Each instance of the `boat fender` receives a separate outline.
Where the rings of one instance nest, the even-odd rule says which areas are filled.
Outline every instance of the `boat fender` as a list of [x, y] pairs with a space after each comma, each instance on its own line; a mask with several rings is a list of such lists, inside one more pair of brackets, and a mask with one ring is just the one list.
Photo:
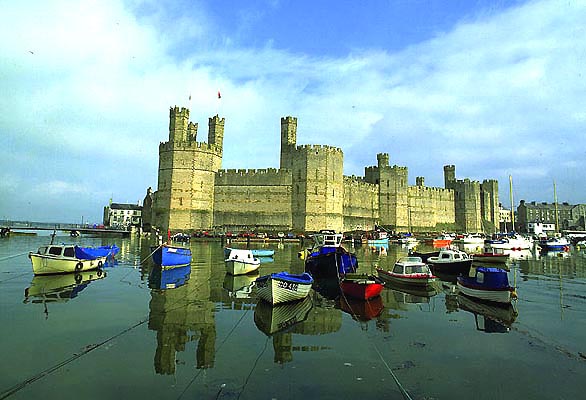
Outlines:
[[82, 279], [82, 278], [81, 274], [76, 274], [75, 277], [75, 281], [77, 284], [81, 283]]
[[512, 299], [517, 299], [518, 297], [517, 292], [514, 290], [512, 290], [511, 295]]
[[104, 265], [103, 264], [101, 260], [99, 261], [98, 262], [98, 268], [100, 268]]
[[77, 271], [80, 271], [83, 267], [83, 266], [82, 262], [78, 262], [75, 267], [76, 272]]

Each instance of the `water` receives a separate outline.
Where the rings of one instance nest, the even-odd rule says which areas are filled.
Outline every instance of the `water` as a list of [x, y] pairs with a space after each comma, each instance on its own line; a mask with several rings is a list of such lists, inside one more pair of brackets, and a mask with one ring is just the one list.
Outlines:
[[[0, 369], [0, 398], [23, 399], [37, 398], [58, 399], [74, 397], [86, 399], [123, 398], [291, 399], [304, 398], [335, 399], [373, 398], [456, 399], [581, 398], [586, 387], [586, 255], [575, 249], [567, 257], [526, 254], [526, 258], [512, 262], [509, 277], [517, 285], [519, 298], [515, 311], [479, 309], [476, 303], [466, 303], [450, 292], [448, 281], [437, 295], [430, 297], [385, 288], [380, 299], [367, 304], [352, 302], [352, 314], [347, 304], [312, 292], [310, 302], [289, 310], [258, 306], [245, 287], [254, 277], [226, 277], [221, 242], [192, 242], [193, 261], [190, 270], [176, 271], [168, 277], [150, 264], [148, 239], [57, 238], [58, 243], [76, 241], [85, 245], [117, 244], [121, 248], [116, 265], [105, 269], [101, 277], [95, 272], [82, 274], [78, 285], [74, 276], [34, 277], [27, 253], [48, 242], [48, 236], [14, 236], [0, 241], [0, 339], [2, 354]], [[303, 272], [303, 262], [297, 258], [299, 244], [270, 245], [277, 250], [274, 258], [262, 264], [261, 274], [285, 270]], [[359, 257], [360, 271], [374, 271], [374, 264], [389, 268], [406, 249], [392, 245], [387, 255], [380, 255], [365, 247], [353, 249]], [[58, 293], [53, 290], [64, 285], [69, 288]], [[294, 318], [289, 320], [281, 318], [286, 312]], [[497, 317], [509, 323], [495, 323]]]

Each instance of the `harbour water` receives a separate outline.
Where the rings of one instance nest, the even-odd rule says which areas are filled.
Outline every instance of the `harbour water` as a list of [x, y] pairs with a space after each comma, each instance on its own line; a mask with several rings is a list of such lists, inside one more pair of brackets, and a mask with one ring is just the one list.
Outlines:
[[[0, 344], [3, 359], [0, 365], [0, 399], [62, 398], [187, 399], [353, 399], [357, 398], [424, 399], [543, 399], [582, 398], [586, 385], [586, 255], [583, 250], [543, 255], [529, 252], [510, 262], [509, 280], [517, 286], [518, 299], [515, 309], [490, 308], [451, 292], [451, 282], [444, 282], [436, 293], [403, 292], [386, 286], [380, 299], [364, 303], [335, 299], [327, 289], [311, 293], [309, 300], [288, 308], [258, 305], [248, 286], [257, 276], [233, 277], [225, 274], [223, 247], [219, 241], [194, 241], [190, 245], [194, 257], [190, 267], [166, 273], [153, 266], [149, 257], [151, 242], [145, 238], [123, 239], [57, 236], [57, 242], [76, 242], [87, 246], [116, 243], [121, 249], [114, 263], [102, 272], [34, 277], [27, 253], [50, 241], [48, 236], [16, 236], [0, 239]], [[283, 271], [303, 272], [303, 262], [298, 257], [300, 243], [265, 244], [276, 251], [274, 258], [264, 260], [259, 274]], [[408, 249], [392, 245], [384, 256], [367, 247], [349, 248], [357, 254], [360, 272], [374, 272], [375, 265], [389, 268]]]

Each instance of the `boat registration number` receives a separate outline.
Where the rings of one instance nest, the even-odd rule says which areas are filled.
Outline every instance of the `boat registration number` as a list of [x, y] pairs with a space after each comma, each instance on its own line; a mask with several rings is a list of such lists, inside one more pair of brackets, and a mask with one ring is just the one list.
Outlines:
[[278, 282], [278, 287], [292, 291], [297, 291], [299, 285], [296, 283], [281, 281]]

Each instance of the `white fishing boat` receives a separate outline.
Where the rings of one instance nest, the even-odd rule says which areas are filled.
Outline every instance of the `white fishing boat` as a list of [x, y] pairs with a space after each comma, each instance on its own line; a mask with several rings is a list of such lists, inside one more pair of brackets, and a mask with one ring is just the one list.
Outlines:
[[35, 275], [41, 275], [80, 272], [101, 268], [106, 262], [107, 257], [104, 256], [100, 257], [93, 256], [83, 251], [83, 249], [75, 245], [58, 244], [49, 244], [51, 245], [41, 246], [36, 252], [29, 252], [29, 258], [31, 259], [33, 271]]
[[261, 263], [259, 259], [254, 257], [250, 250], [238, 249], [232, 249], [227, 259], [225, 260], [226, 270], [229, 274], [234, 275], [241, 275], [250, 273], [256, 271], [260, 268]]
[[309, 273], [293, 274], [286, 272], [279, 272], [257, 278], [255, 282], [256, 292], [259, 298], [272, 304], [275, 304], [299, 300], [307, 297], [312, 286], [313, 282], [313, 278]]
[[509, 283], [506, 270], [500, 268], [488, 267], [477, 267], [474, 276], [459, 276], [457, 279], [457, 288], [461, 294], [478, 299], [503, 304], [510, 304], [512, 300], [517, 298], [515, 290]]
[[392, 270], [386, 270], [377, 267], [376, 269], [378, 276], [384, 280], [405, 285], [427, 286], [438, 280], [438, 278], [432, 274], [428, 265], [424, 263], [420, 257], [415, 257], [411, 256], [401, 258], [395, 263]]

